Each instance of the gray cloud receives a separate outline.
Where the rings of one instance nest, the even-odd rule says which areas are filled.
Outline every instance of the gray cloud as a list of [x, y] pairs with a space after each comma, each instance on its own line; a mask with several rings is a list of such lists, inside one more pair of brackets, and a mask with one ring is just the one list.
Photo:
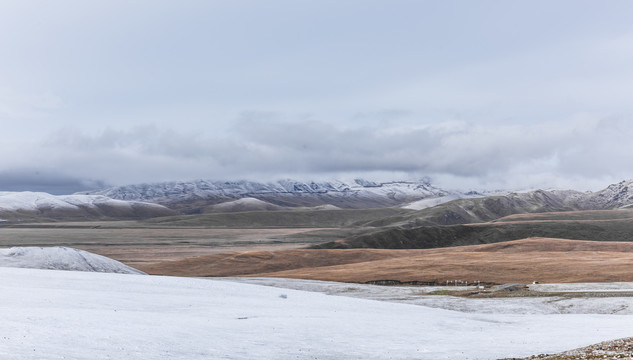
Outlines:
[[5, 188], [18, 188], [21, 183], [36, 189], [51, 183], [51, 188], [80, 188], [87, 178], [115, 184], [198, 178], [274, 178], [285, 176], [325, 177], [355, 173], [370, 176], [429, 176], [461, 186], [476, 182], [512, 188], [526, 186], [597, 186], [633, 176], [628, 167], [632, 159], [630, 119], [633, 112], [629, 95], [633, 90], [633, 27], [629, 18], [633, 3], [619, 0], [602, 3], [563, 0], [554, 2], [460, 1], [456, 2], [329, 0], [308, 3], [287, 0], [259, 1], [122, 1], [97, 2], [59, 0], [0, 4], [0, 32], [15, 35], [0, 37], [0, 124], [3, 136], [0, 169], [5, 175]]
[[632, 129], [627, 126], [628, 119], [615, 117], [602, 119], [586, 116], [555, 123], [522, 124], [450, 122], [388, 127], [349, 125], [339, 126], [311, 119], [290, 121], [281, 116], [271, 114], [262, 116], [253, 115], [237, 121], [231, 133], [213, 137], [200, 133], [179, 131], [152, 125], [125, 130], [107, 129], [93, 134], [67, 130], [57, 132], [48, 138], [44, 146], [34, 148], [22, 154], [24, 168], [37, 170], [5, 172], [1, 184], [4, 189], [50, 188], [57, 192], [100, 185], [83, 179], [99, 179], [103, 182], [115, 184], [201, 178], [224, 179], [293, 176], [311, 176], [318, 177], [363, 174], [396, 174], [410, 176], [430, 176], [437, 179], [452, 179], [452, 183], [465, 186], [475, 181], [510, 188], [533, 186], [603, 186], [631, 175], [627, 167], [633, 159]]

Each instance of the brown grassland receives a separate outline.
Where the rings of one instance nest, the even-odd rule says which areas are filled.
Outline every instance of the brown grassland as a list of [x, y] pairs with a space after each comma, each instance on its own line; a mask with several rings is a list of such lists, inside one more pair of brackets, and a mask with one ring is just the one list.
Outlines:
[[[360, 219], [364, 221], [372, 217], [380, 218], [393, 213], [382, 211], [313, 212], [321, 217], [311, 218], [309, 213], [281, 213], [281, 220], [265, 218], [259, 212], [231, 214], [233, 220], [221, 216], [223, 227], [209, 222], [208, 215], [184, 217], [188, 224], [181, 224], [183, 216], [145, 221], [114, 221], [8, 224], [0, 227], [0, 246], [67, 246], [89, 251], [113, 258], [152, 274], [205, 277], [235, 276], [282, 277], [351, 282], [431, 283], [440, 284], [456, 280], [494, 284], [542, 282], [596, 282], [633, 281], [633, 242], [628, 241], [633, 231], [633, 211], [576, 211], [511, 215], [490, 222], [441, 227], [434, 226], [402, 231], [395, 227], [379, 227], [347, 225]], [[385, 235], [373, 243], [379, 245], [400, 242], [405, 234], [409, 245], [427, 245], [434, 248], [408, 249], [368, 248], [368, 243], [353, 239], [373, 238], [375, 233]], [[348, 239], [360, 245], [356, 248], [307, 248], [322, 243], [337, 243]], [[315, 219], [327, 220], [329, 228], [314, 228]]]
[[[297, 228], [237, 229], [233, 228], [173, 227], [148, 226], [134, 222], [124, 222], [120, 221], [106, 222], [94, 222], [31, 224], [0, 228], [0, 247], [25, 246], [63, 246], [76, 248], [112, 258], [134, 267], [147, 263], [153, 263], [232, 251], [289, 249], [308, 246], [322, 241], [328, 233], [326, 229]], [[315, 236], [309, 235], [313, 232], [318, 232]]]
[[455, 280], [501, 284], [514, 282], [529, 283], [533, 281], [548, 282], [608, 282], [633, 281], [633, 243], [623, 242], [598, 242], [543, 238], [530, 238], [521, 240], [492, 244], [418, 250], [351, 249], [339, 250], [323, 250], [295, 249], [291, 250], [234, 252], [202, 256], [182, 260], [140, 265], [140, 269], [152, 274], [207, 277], [214, 276], [238, 276], [281, 277], [361, 283], [388, 280], [403, 282], [423, 282], [440, 284]]

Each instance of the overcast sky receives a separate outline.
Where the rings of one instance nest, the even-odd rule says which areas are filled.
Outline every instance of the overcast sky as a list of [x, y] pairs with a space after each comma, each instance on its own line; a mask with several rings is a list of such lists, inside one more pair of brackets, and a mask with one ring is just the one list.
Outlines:
[[633, 176], [633, 1], [483, 1], [320, 0], [316, 1], [110, 0], [0, 0], [0, 190], [33, 190], [65, 193], [108, 185], [193, 179], [250, 180], [347, 178], [361, 176], [376, 180], [430, 177], [435, 184], [449, 188], [559, 188], [598, 189]]

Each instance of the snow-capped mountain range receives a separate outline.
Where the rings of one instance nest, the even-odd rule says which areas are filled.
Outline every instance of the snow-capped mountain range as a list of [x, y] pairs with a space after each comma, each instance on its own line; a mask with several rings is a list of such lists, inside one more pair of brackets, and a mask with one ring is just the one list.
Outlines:
[[84, 192], [79, 194], [91, 194], [104, 195], [115, 199], [160, 202], [168, 202], [196, 198], [214, 198], [237, 199], [254, 195], [279, 194], [352, 194], [365, 193], [394, 198], [399, 197], [444, 195], [446, 191], [433, 186], [428, 181], [410, 182], [399, 181], [394, 182], [378, 183], [356, 178], [353, 182], [345, 182], [336, 180], [323, 182], [305, 182], [286, 179], [274, 182], [265, 183], [242, 180], [243, 181], [221, 181], [199, 180], [188, 182], [169, 182], [121, 186], [96, 191]]
[[582, 192], [571, 190], [530, 191], [517, 193], [503, 192], [463, 192], [446, 190], [431, 184], [428, 180], [410, 181], [374, 182], [361, 179], [350, 181], [334, 181], [309, 182], [286, 180], [265, 183], [249, 181], [219, 181], [201, 180], [186, 182], [170, 182], [121, 186], [70, 195], [56, 196], [39, 192], [0, 192], [0, 220], [62, 219], [119, 219], [144, 218], [173, 215], [181, 213], [252, 211], [271, 211], [291, 208], [310, 207], [317, 209], [353, 209], [391, 207], [400, 207], [417, 210], [433, 207], [453, 200], [482, 198], [491, 196], [502, 197], [510, 201], [518, 200], [523, 202], [522, 208], [527, 212], [602, 209], [615, 209], [633, 205], [633, 180], [623, 181], [596, 192]]
[[342, 208], [362, 208], [400, 206], [424, 199], [435, 199], [440, 202], [444, 199], [448, 200], [465, 197], [483, 196], [483, 194], [444, 190], [431, 184], [428, 180], [410, 181], [376, 182], [360, 179], [349, 181], [331, 180], [333, 181], [307, 182], [292, 180], [283, 180], [265, 183], [249, 181], [220, 181], [200, 180], [188, 182], [168, 182], [152, 184], [129, 185], [88, 192], [83, 192], [79, 194], [103, 195], [115, 199], [153, 202], [163, 204], [176, 209], [182, 209], [184, 204], [199, 203], [193, 208], [203, 208], [207, 206], [247, 198], [256, 199], [273, 205], [290, 207], [331, 205]]
[[184, 213], [231, 211], [275, 210], [290, 207], [309, 207], [326, 206], [348, 209], [361, 208], [400, 207], [417, 210], [439, 205], [453, 200], [494, 196], [502, 196], [512, 199], [521, 199], [534, 204], [534, 211], [560, 211], [555, 209], [581, 210], [586, 209], [614, 209], [633, 205], [633, 180], [623, 181], [596, 192], [583, 192], [572, 190], [539, 190], [519, 192], [490, 191], [468, 192], [447, 190], [431, 184], [429, 180], [408, 181], [375, 182], [362, 179], [350, 181], [334, 180], [330, 181], [310, 182], [287, 180], [266, 183], [249, 181], [220, 181], [200, 180], [188, 182], [173, 182], [120, 186], [89, 192], [83, 194], [101, 195], [120, 200], [155, 202]]

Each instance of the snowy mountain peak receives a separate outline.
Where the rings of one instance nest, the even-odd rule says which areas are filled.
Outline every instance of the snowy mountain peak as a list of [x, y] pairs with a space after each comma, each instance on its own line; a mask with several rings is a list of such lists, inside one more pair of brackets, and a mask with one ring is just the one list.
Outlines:
[[[222, 181], [200, 180], [185, 182], [170, 182], [122, 186], [81, 193], [82, 194], [101, 195], [118, 200], [156, 202], [185, 213], [192, 213], [208, 211], [219, 211], [208, 207], [245, 198], [256, 199], [275, 206], [290, 207], [311, 207], [327, 205], [350, 209], [359, 208], [404, 207], [411, 209], [421, 209], [458, 199], [508, 195], [506, 191], [471, 191], [465, 192], [445, 190], [433, 185], [427, 177], [412, 181], [401, 181], [379, 182], [357, 178], [350, 181], [333, 180], [327, 181], [302, 181], [287, 179], [266, 183], [242, 180], [238, 181]], [[633, 204], [633, 179], [608, 186], [605, 190], [591, 193], [583, 193], [571, 190], [531, 191], [523, 191], [516, 195], [534, 202], [556, 203], [564, 207], [583, 209], [613, 209]], [[252, 208], [253, 199], [249, 205], [238, 203], [229, 204], [232, 209]]]
[[633, 204], [633, 180], [626, 180], [618, 183], [610, 185], [603, 190], [593, 193], [591, 197], [592, 202], [605, 208], [617, 208]]

